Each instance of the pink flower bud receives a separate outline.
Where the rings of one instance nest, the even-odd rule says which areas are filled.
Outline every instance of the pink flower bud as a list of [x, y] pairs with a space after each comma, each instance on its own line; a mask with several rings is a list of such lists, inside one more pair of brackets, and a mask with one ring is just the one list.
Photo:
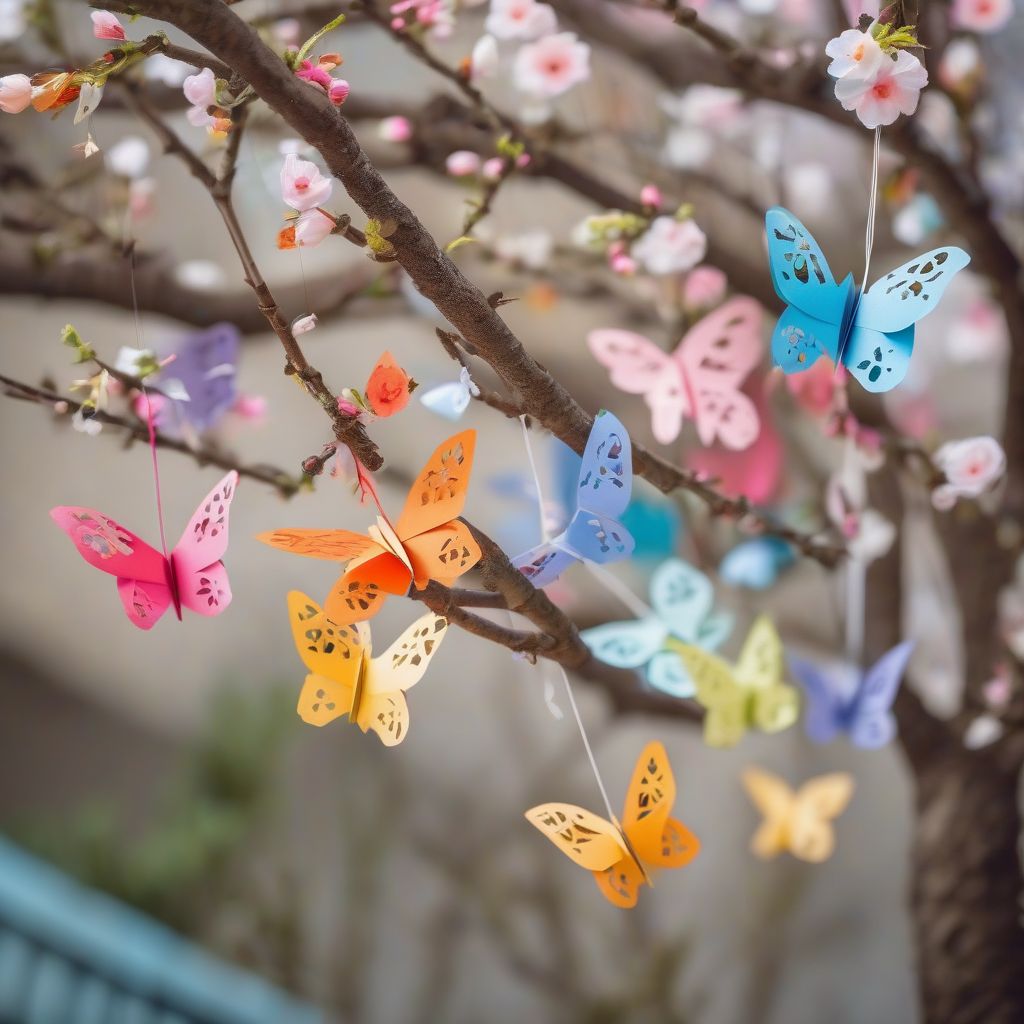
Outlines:
[[446, 160], [446, 169], [449, 174], [455, 177], [463, 177], [475, 175], [480, 172], [481, 162], [479, 155], [469, 150], [459, 150], [450, 154]]
[[380, 123], [378, 133], [381, 139], [389, 142], [400, 143], [408, 141], [413, 136], [413, 128], [411, 123], [407, 118], [400, 116], [394, 116], [383, 119]]
[[18, 113], [25, 109], [31, 101], [32, 89], [30, 78], [22, 73], [0, 77], [0, 110], [9, 113]]
[[337, 400], [337, 409], [343, 414], [352, 417], [357, 417], [361, 414], [359, 408], [351, 401], [340, 396]]
[[725, 297], [727, 286], [727, 277], [720, 269], [707, 265], [700, 265], [689, 272], [682, 286], [682, 300], [687, 309], [705, 309], [718, 305]]
[[299, 336], [303, 334], [308, 333], [316, 328], [318, 320], [316, 313], [312, 313], [305, 316], [295, 319], [291, 325], [291, 329], [293, 336]]
[[350, 91], [350, 85], [345, 79], [333, 79], [328, 90], [328, 95], [332, 103], [338, 106], [344, 103], [348, 96]]
[[529, 153], [525, 152], [516, 157], [515, 164], [518, 169], [524, 169], [530, 165], [532, 161], [532, 157]]
[[505, 167], [505, 163], [503, 159], [499, 157], [494, 157], [484, 162], [482, 169], [482, 176], [489, 181], [497, 181], [503, 174]]
[[252, 421], [259, 421], [265, 417], [267, 409], [267, 402], [264, 396], [243, 394], [239, 394], [231, 410], [242, 418]]
[[625, 276], [631, 276], [637, 272], [637, 263], [632, 257], [625, 253], [621, 253], [612, 257], [610, 261], [610, 265], [613, 272]]
[[123, 27], [116, 16], [111, 12], [99, 10], [91, 13], [91, 18], [93, 25], [93, 33], [96, 38], [122, 41], [127, 38]]
[[656, 209], [660, 209], [663, 203], [663, 197], [659, 188], [653, 184], [647, 184], [641, 189], [640, 196], [640, 201], [644, 206]]

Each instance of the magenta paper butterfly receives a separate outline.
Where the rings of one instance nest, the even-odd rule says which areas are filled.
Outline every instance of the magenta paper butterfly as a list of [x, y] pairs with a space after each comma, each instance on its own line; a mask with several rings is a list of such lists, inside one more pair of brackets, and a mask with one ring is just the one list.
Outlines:
[[226, 475], [206, 497], [190, 520], [181, 538], [169, 556], [161, 553], [113, 520], [94, 510], [82, 507], [62, 506], [51, 509], [50, 514], [59, 527], [67, 533], [83, 558], [92, 565], [116, 577], [118, 594], [129, 620], [140, 629], [151, 629], [172, 603], [180, 621], [182, 606], [204, 616], [218, 615], [228, 606], [232, 597], [226, 569], [221, 559], [227, 550], [229, 509], [237, 486], [238, 474], [233, 471]]
[[652, 413], [652, 428], [655, 440], [666, 445], [677, 439], [685, 417], [694, 420], [701, 443], [708, 446], [717, 438], [730, 449], [741, 450], [750, 446], [761, 431], [756, 405], [739, 388], [748, 374], [761, 360], [764, 343], [760, 332], [762, 312], [758, 302], [748, 297], [735, 297], [701, 320], [685, 335], [673, 353], [668, 354], [644, 336], [620, 329], [601, 329], [590, 332], [587, 341], [592, 353], [610, 372], [612, 384], [628, 394], [642, 394]]

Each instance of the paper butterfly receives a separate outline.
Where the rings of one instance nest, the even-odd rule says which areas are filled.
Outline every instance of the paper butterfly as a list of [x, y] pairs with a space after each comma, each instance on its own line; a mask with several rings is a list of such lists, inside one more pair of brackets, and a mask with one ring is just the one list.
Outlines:
[[373, 658], [370, 628], [364, 623], [339, 625], [329, 619], [325, 612], [303, 593], [294, 590], [288, 594], [289, 615], [295, 646], [309, 671], [300, 694], [297, 709], [300, 718], [308, 724], [321, 727], [345, 714], [365, 732], [372, 729], [387, 747], [402, 743], [408, 731], [409, 713], [404, 693], [420, 681], [444, 637], [448, 624], [445, 618], [430, 612], [413, 623], [384, 654]]
[[180, 539], [168, 557], [153, 548], [118, 523], [94, 510], [82, 507], [64, 506], [51, 509], [50, 514], [59, 527], [68, 535], [83, 558], [92, 565], [117, 577], [117, 591], [129, 620], [140, 629], [151, 629], [172, 603], [179, 621], [183, 607], [204, 616], [214, 616], [224, 611], [232, 597], [226, 569], [221, 560], [227, 550], [229, 509], [237, 487], [238, 474], [233, 471], [226, 475], [206, 497], [193, 515]]
[[931, 250], [887, 274], [862, 293], [855, 287], [852, 273], [839, 285], [835, 281], [819, 245], [796, 217], [782, 207], [773, 207], [766, 215], [770, 269], [776, 292], [788, 305], [778, 322], [772, 338], [772, 360], [788, 374], [809, 369], [822, 354], [846, 368], [869, 392], [886, 392], [905, 378], [913, 348], [915, 323], [936, 307], [953, 276], [971, 261], [966, 251], [949, 246]]
[[411, 584], [422, 590], [431, 579], [449, 585], [479, 561], [482, 554], [467, 525], [456, 519], [464, 506], [475, 445], [475, 431], [469, 430], [452, 437], [439, 446], [421, 471], [409, 493], [401, 516], [395, 526], [381, 515], [365, 536], [347, 530], [283, 529], [258, 535], [258, 539], [281, 550], [325, 560], [349, 563], [328, 596], [323, 610], [335, 623], [367, 620], [378, 612], [387, 594], [406, 595]]
[[620, 421], [607, 410], [601, 410], [595, 418], [583, 456], [576, 488], [576, 507], [566, 528], [556, 537], [537, 546], [514, 559], [513, 564], [538, 588], [550, 584], [574, 561], [586, 560], [603, 564], [630, 557], [636, 542], [619, 520], [629, 503], [632, 489], [632, 462], [629, 436]]
[[622, 824], [608, 821], [578, 806], [561, 803], [542, 804], [527, 811], [525, 817], [573, 861], [590, 871], [604, 897], [616, 906], [631, 907], [636, 904], [640, 885], [645, 883], [654, 886], [649, 869], [682, 867], [694, 859], [701, 848], [698, 839], [680, 822], [670, 816], [676, 793], [675, 782], [665, 749], [660, 742], [650, 742], [643, 750], [635, 766], [626, 799]]
[[714, 591], [709, 579], [693, 567], [678, 559], [669, 559], [658, 568], [651, 580], [650, 593], [653, 614], [643, 619], [611, 623], [583, 631], [581, 637], [596, 658], [615, 667], [626, 668], [646, 667], [647, 679], [653, 687], [673, 696], [692, 697], [695, 693], [693, 684], [673, 646], [673, 641], [697, 645], [706, 649], [715, 649], [728, 637], [733, 625], [732, 614], [725, 612], [713, 613]]
[[797, 690], [783, 681], [783, 648], [775, 627], [767, 617], [762, 615], [753, 623], [734, 668], [719, 657], [694, 646], [680, 645], [679, 654], [695, 685], [697, 699], [705, 708], [704, 737], [709, 746], [726, 747], [735, 745], [752, 725], [766, 732], [780, 731], [791, 726], [798, 716], [799, 698]]
[[752, 767], [743, 773], [743, 783], [752, 800], [764, 816], [764, 821], [754, 836], [751, 845], [752, 851], [761, 859], [771, 859], [784, 850], [802, 860], [815, 863], [827, 860], [834, 850], [835, 838], [831, 822], [843, 812], [853, 794], [854, 780], [848, 773], [832, 773], [809, 780], [795, 792], [786, 782], [774, 775]]
[[467, 368], [462, 367], [458, 381], [445, 383], [421, 393], [420, 401], [429, 410], [453, 422], [459, 421], [468, 408], [472, 398], [480, 394], [479, 389], [473, 381]]
[[781, 573], [797, 560], [792, 546], [777, 537], [758, 537], [739, 543], [725, 555], [719, 567], [719, 575], [722, 581], [728, 585], [755, 590], [767, 589], [775, 583]]
[[806, 698], [805, 728], [809, 737], [817, 743], [829, 743], [840, 733], [846, 733], [854, 745], [866, 749], [880, 748], [890, 742], [896, 731], [896, 723], [891, 710], [901, 680], [913, 650], [914, 643], [907, 640], [884, 654], [868, 671], [858, 672], [853, 680], [839, 678], [808, 661], [789, 655], [788, 659], [793, 675], [803, 688]]
[[212, 428], [233, 406], [237, 397], [237, 366], [240, 337], [238, 329], [228, 323], [220, 323], [202, 332], [188, 335], [166, 353], [176, 356], [159, 375], [158, 382], [163, 388], [175, 383], [188, 394], [188, 401], [173, 401], [156, 412], [155, 420], [158, 427], [167, 434], [179, 433], [183, 423], [200, 433]]
[[761, 308], [755, 300], [737, 296], [701, 320], [685, 335], [673, 353], [668, 354], [644, 336], [623, 330], [609, 329], [591, 331], [587, 340], [592, 353], [610, 372], [612, 384], [629, 394], [642, 394], [652, 413], [652, 431], [657, 441], [668, 445], [678, 437], [685, 417], [693, 419], [702, 444], [709, 445], [717, 438], [730, 449], [744, 449], [754, 442], [760, 429], [756, 408], [750, 398], [738, 389], [747, 375], [760, 361], [763, 345], [760, 332]]

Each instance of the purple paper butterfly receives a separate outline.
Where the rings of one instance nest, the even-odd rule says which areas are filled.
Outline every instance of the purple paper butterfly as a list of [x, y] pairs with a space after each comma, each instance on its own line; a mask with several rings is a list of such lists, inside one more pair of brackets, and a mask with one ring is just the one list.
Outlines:
[[838, 672], [829, 672], [810, 662], [791, 655], [787, 656], [793, 675], [801, 685], [806, 695], [805, 729], [809, 737], [816, 743], [829, 743], [840, 733], [846, 733], [854, 745], [864, 749], [875, 749], [885, 745], [895, 736], [896, 724], [891, 709], [914, 646], [913, 642], [906, 641], [889, 650], [869, 669], [857, 673], [853, 686]]
[[176, 381], [189, 395], [188, 401], [173, 401], [156, 416], [157, 426], [168, 435], [180, 434], [186, 423], [194, 432], [201, 433], [213, 428], [223, 415], [231, 409], [237, 398], [237, 367], [240, 333], [233, 324], [219, 323], [204, 331], [184, 336], [161, 354], [176, 356], [161, 373], [157, 383], [163, 385]]

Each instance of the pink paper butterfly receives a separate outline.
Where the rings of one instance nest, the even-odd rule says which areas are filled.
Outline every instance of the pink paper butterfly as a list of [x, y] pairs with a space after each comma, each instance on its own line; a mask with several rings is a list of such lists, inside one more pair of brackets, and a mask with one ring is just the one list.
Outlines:
[[234, 470], [225, 476], [201, 503], [169, 557], [159, 552], [113, 520], [89, 508], [62, 506], [51, 509], [51, 517], [69, 536], [84, 559], [92, 565], [116, 577], [118, 594], [130, 621], [143, 630], [151, 629], [172, 603], [180, 621], [182, 606], [204, 616], [219, 615], [230, 602], [232, 597], [226, 569], [221, 560], [227, 549], [229, 508], [237, 486], [238, 474]]
[[685, 336], [671, 355], [641, 335], [618, 329], [593, 330], [586, 339], [593, 354], [610, 372], [612, 384], [629, 394], [642, 394], [652, 413], [652, 428], [655, 439], [665, 445], [677, 439], [685, 416], [694, 420], [701, 443], [708, 446], [717, 438], [727, 447], [741, 451], [753, 444], [761, 427], [754, 403], [738, 389], [747, 375], [762, 357], [761, 308], [754, 299], [737, 296], [698, 322]]

